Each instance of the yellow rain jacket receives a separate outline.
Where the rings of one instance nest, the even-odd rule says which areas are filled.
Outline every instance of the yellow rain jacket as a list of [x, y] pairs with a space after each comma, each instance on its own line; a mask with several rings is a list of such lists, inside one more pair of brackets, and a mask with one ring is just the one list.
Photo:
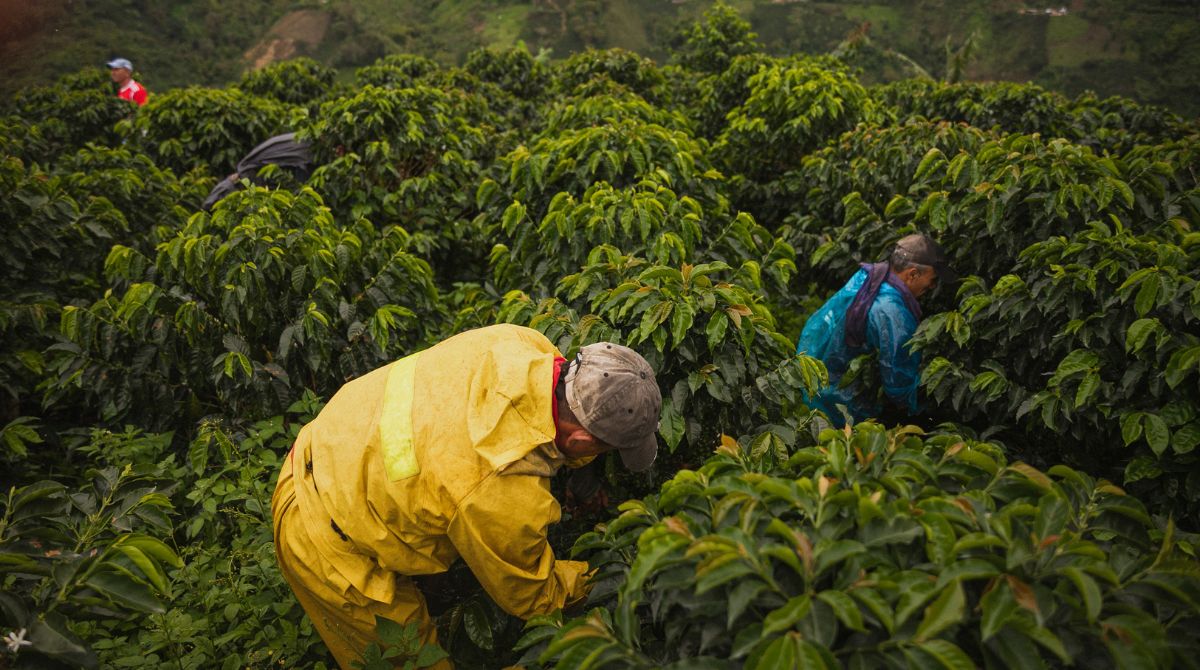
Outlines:
[[373, 612], [422, 621], [429, 640], [433, 634], [421, 595], [405, 577], [443, 572], [461, 556], [490, 595], [505, 611], [522, 618], [555, 610], [585, 596], [587, 563], [556, 560], [547, 540], [547, 526], [560, 520], [560, 507], [549, 490], [549, 478], [565, 460], [553, 443], [552, 380], [556, 348], [536, 330], [503, 324], [463, 333], [344, 385], [316, 418], [302, 429], [280, 477], [273, 503], [276, 545], [282, 571], [339, 662], [346, 668], [373, 634]]

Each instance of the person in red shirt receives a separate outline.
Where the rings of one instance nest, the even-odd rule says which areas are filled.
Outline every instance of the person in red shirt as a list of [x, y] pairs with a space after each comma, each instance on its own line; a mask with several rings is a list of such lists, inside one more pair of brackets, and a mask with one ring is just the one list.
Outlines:
[[129, 60], [122, 58], [117, 58], [107, 63], [112, 80], [119, 87], [118, 96], [123, 99], [133, 102], [140, 107], [147, 102], [147, 90], [131, 77], [133, 66]]

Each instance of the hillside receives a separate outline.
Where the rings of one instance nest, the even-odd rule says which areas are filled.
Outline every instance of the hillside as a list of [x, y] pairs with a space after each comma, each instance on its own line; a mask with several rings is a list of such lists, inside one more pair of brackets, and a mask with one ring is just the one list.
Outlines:
[[[166, 6], [146, 0], [49, 0], [37, 3], [0, 0], [0, 91], [9, 92], [104, 60], [119, 52], [139, 66], [139, 78], [153, 90], [189, 85], [221, 85], [235, 80], [247, 68], [295, 55], [309, 55], [348, 74], [387, 53], [415, 53], [449, 65], [460, 64], [468, 51], [481, 46], [504, 47], [522, 39], [534, 53], [544, 49], [559, 59], [584, 48], [623, 47], [664, 62], [682, 27], [697, 19], [710, 2], [703, 0], [641, 2], [584, 0], [453, 0], [439, 3], [350, 0], [239, 2], [232, 0], [182, 0]], [[1134, 4], [1120, 0], [1072, 0], [1040, 6], [1017, 2], [902, 0], [894, 2], [829, 2], [742, 0], [731, 4], [752, 24], [769, 54], [832, 52], [849, 37], [859, 46], [847, 59], [863, 70], [866, 82], [894, 80], [917, 72], [910, 63], [938, 78], [945, 73], [947, 37], [956, 49], [973, 33], [978, 37], [964, 76], [971, 80], [1031, 81], [1072, 95], [1087, 89], [1169, 107], [1190, 117], [1200, 113], [1200, 21], [1195, 5], [1185, 0], [1153, 0]]]

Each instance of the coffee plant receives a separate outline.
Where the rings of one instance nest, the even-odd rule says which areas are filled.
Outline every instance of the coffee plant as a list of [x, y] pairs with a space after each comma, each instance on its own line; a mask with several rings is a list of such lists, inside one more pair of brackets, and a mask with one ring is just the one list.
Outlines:
[[753, 180], [766, 181], [786, 170], [796, 167], [804, 156], [853, 127], [857, 122], [871, 118], [876, 103], [850, 73], [832, 64], [815, 59], [763, 67], [747, 81], [748, 94], [742, 103], [728, 114], [728, 125], [713, 150], [730, 169]]
[[719, 2], [704, 13], [704, 21], [696, 23], [681, 33], [682, 45], [673, 53], [673, 60], [689, 70], [716, 74], [725, 71], [737, 56], [761, 52], [761, 47], [756, 41], [757, 35], [751, 31], [749, 22], [743, 20], [737, 12], [723, 2]]
[[[133, 105], [112, 95], [107, 75], [99, 69], [90, 69], [61, 78], [55, 85], [26, 89], [17, 94], [7, 105], [16, 116], [30, 124], [23, 132], [33, 134], [37, 139], [38, 152], [28, 151], [23, 157], [31, 161], [44, 162], [81, 147], [88, 142], [112, 146], [118, 142], [119, 136], [114, 130], [113, 125], [133, 113]], [[19, 134], [12, 139], [23, 139]]]
[[462, 119], [460, 101], [436, 89], [425, 87], [394, 89], [367, 86], [351, 97], [325, 102], [318, 117], [302, 129], [299, 138], [313, 141], [313, 159], [318, 166], [310, 182], [323, 195], [342, 220], [351, 221], [365, 216], [400, 223], [413, 229], [454, 218], [468, 200], [466, 191], [480, 170], [478, 160], [487, 154], [482, 130]]
[[504, 50], [482, 49], [471, 52], [467, 57], [463, 68], [483, 81], [494, 83], [520, 100], [533, 101], [540, 100], [551, 82], [550, 69], [544, 61], [531, 55], [523, 43], [517, 47]]
[[816, 446], [778, 454], [768, 433], [745, 445], [727, 439], [701, 469], [679, 471], [657, 494], [621, 504], [621, 515], [578, 539], [573, 553], [585, 557], [598, 569], [587, 615], [569, 619], [557, 614], [533, 620], [519, 646], [529, 649], [523, 659], [536, 667], [631, 668], [931, 667], [1042, 667], [1054, 665], [1178, 667], [1194, 665], [1200, 621], [1200, 569], [1193, 540], [1178, 537], [1172, 524], [1159, 530], [1140, 503], [1116, 486], [1059, 464], [1045, 473], [1023, 462], [1008, 462], [999, 446], [946, 434], [925, 438], [915, 426], [887, 430], [868, 422], [852, 429], [822, 431]]
[[[1200, 504], [1200, 284], [1200, 124], [1130, 99], [1064, 95], [1028, 84], [908, 80], [867, 87], [850, 64], [830, 55], [769, 55], [733, 7], [720, 3], [677, 32], [667, 66], [624, 49], [590, 50], [556, 60], [520, 45], [472, 50], [460, 66], [394, 53], [343, 77], [313, 58], [273, 63], [223, 88], [156, 89], [141, 109], [117, 98], [104, 71], [92, 68], [0, 101], [0, 640], [0, 668], [331, 668], [335, 663], [275, 566], [270, 497], [297, 432], [346, 381], [467, 329], [506, 322], [538, 328], [568, 357], [592, 341], [620, 341], [646, 356], [661, 388], [660, 455], [650, 472], [630, 475], [609, 455], [582, 471], [609, 494], [590, 507], [568, 499], [567, 473], [548, 482], [564, 513], [547, 538], [560, 557], [573, 552], [596, 570], [588, 604], [525, 623], [502, 612], [462, 563], [421, 579], [441, 647], [419, 644], [411, 623], [381, 620], [359, 667], [428, 667], [448, 655], [460, 667], [653, 668], [900, 667], [1194, 667], [1200, 657]], [[911, 346], [923, 355], [921, 414], [881, 417], [837, 431], [803, 399], [831, 382], [821, 361], [793, 353], [804, 321], [859, 268], [914, 231], [937, 237], [963, 278], [930, 294]], [[289, 130], [311, 146], [312, 171], [293, 178], [269, 164], [206, 212], [203, 199], [256, 144]], [[848, 375], [871, 387], [876, 361], [864, 355]]]
[[1056, 434], [1064, 436], [1053, 456], [1080, 466], [1097, 457], [1110, 468], [1107, 475], [1180, 515], [1194, 517], [1200, 494], [1200, 471], [1194, 451], [1200, 443], [1200, 426], [1196, 409], [1200, 404], [1200, 339], [1195, 335], [1200, 317], [1200, 286], [1195, 277], [1195, 241], [1178, 232], [1163, 239], [1094, 223], [1090, 231], [1071, 237], [1057, 237], [1029, 246], [1012, 273], [999, 278], [992, 286], [974, 277], [960, 289], [960, 307], [926, 320], [915, 339], [923, 349], [940, 354], [925, 371], [926, 388], [965, 421], [984, 416], [996, 426], [1013, 422], [1034, 442], [1039, 435]]
[[63, 340], [50, 364], [57, 378], [48, 384], [48, 402], [60, 402], [73, 395], [96, 398], [102, 421], [120, 420], [135, 408], [146, 426], [169, 426], [172, 417], [194, 420], [218, 406], [251, 417], [280, 412], [305, 387], [330, 395], [341, 382], [370, 370], [421, 340], [425, 328], [417, 314], [437, 314], [437, 294], [427, 262], [409, 252], [409, 235], [397, 226], [379, 229], [362, 219], [352, 228], [338, 229], [317, 194], [308, 189], [298, 194], [254, 188], [225, 197], [210, 214], [196, 213], [175, 237], [159, 244], [153, 259], [125, 246], [114, 247], [105, 265], [115, 288], [89, 307], [67, 306], [61, 314]]
[[1114, 153], [1121, 153], [1137, 145], [1157, 144], [1187, 132], [1184, 120], [1163, 109], [1142, 106], [1118, 97], [1101, 100], [1089, 93], [1070, 101], [1063, 96], [1032, 85], [1022, 85], [1004, 82], [940, 84], [927, 79], [915, 79], [881, 86], [878, 94], [902, 116], [918, 116], [931, 120], [960, 121], [979, 128], [1063, 138]]
[[313, 102], [327, 93], [334, 82], [336, 71], [324, 66], [309, 58], [300, 58], [269, 65], [263, 69], [246, 73], [237, 87], [246, 92], [258, 96], [272, 98], [284, 103], [302, 105]]
[[156, 94], [128, 125], [122, 128], [127, 140], [151, 156], [157, 164], [180, 174], [197, 167], [219, 178], [231, 173], [242, 156], [265, 139], [294, 129], [291, 117], [292, 107], [273, 99], [254, 95], [235, 89], [204, 89], [192, 87]]
[[58, 661], [82, 667], [98, 667], [96, 655], [69, 624], [83, 618], [108, 618], [166, 611], [161, 597], [171, 595], [166, 569], [183, 567], [177, 553], [159, 538], [170, 535], [168, 481], [154, 479], [154, 471], [138, 472], [128, 465], [121, 469], [113, 467], [88, 470], [80, 482], [41, 481], [9, 490], [0, 509], [0, 574], [6, 586], [0, 601], [0, 613], [5, 627], [27, 631], [31, 650]]
[[421, 78], [440, 69], [438, 64], [431, 59], [419, 56], [403, 54], [394, 54], [378, 59], [374, 64], [358, 69], [354, 76], [359, 87], [374, 86], [385, 88], [410, 88]]
[[622, 49], [614, 48], [605, 50], [591, 50], [573, 55], [557, 65], [555, 69], [555, 88], [560, 94], [569, 93], [598, 78], [603, 78], [620, 85], [649, 100], [656, 100], [656, 94], [666, 94], [659, 90], [666, 80], [653, 61]]

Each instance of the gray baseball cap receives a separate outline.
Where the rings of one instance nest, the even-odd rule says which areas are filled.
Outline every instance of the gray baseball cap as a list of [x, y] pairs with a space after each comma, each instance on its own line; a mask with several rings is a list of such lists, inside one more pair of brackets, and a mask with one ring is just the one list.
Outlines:
[[128, 59], [122, 58], [116, 58], [106, 63], [107, 67], [114, 69], [119, 68], [123, 68], [132, 72], [133, 68], [132, 64]]
[[950, 265], [946, 255], [938, 243], [926, 234], [911, 234], [899, 240], [896, 244], [896, 251], [905, 254], [910, 262], [933, 267], [941, 281], [947, 284], [951, 284], [957, 281], [958, 275]]
[[619, 450], [624, 465], [631, 471], [639, 472], [648, 469], [655, 461], [658, 445], [656, 436], [661, 408], [662, 398], [652, 369], [642, 355], [627, 347], [607, 341], [584, 346], [571, 364], [565, 380], [567, 403], [587, 432]]

